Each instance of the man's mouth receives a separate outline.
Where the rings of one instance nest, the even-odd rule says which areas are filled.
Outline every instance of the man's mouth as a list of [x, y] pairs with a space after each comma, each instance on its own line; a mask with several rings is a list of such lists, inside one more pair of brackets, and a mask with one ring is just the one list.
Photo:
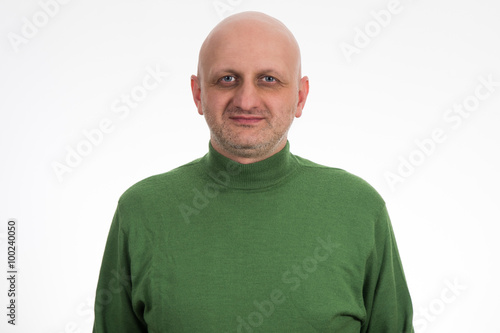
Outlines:
[[265, 118], [258, 116], [236, 115], [238, 116], [233, 116], [229, 117], [232, 121], [238, 124], [247, 125], [257, 124]]

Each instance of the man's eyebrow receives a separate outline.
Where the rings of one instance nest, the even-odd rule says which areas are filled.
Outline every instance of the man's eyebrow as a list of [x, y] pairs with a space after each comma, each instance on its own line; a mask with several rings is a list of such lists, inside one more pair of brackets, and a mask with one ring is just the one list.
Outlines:
[[[234, 74], [238, 76], [241, 76], [241, 72], [233, 69], [231, 68], [221, 68], [215, 70], [210, 73], [210, 77], [214, 77], [225, 74]], [[264, 70], [259, 70], [256, 72], [258, 77], [259, 76], [264, 75], [276, 76], [276, 77], [284, 79], [285, 75], [284, 75], [280, 72], [274, 69], [262, 69]]]
[[280, 72], [274, 69], [264, 69], [266, 70], [259, 71], [259, 75], [265, 75], [276, 76], [280, 78], [284, 78], [284, 75]]
[[232, 74], [237, 74], [238, 76], [238, 71], [235, 70], [230, 68], [221, 68], [219, 69], [215, 69], [217, 70], [210, 71], [210, 76], [216, 76], [229, 73]]

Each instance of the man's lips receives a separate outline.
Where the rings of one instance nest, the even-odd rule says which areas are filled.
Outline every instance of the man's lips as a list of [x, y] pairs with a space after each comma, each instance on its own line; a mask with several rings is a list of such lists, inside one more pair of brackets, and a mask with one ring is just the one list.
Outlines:
[[257, 116], [232, 116], [228, 118], [232, 119], [231, 120], [239, 124], [247, 124], [245, 125], [252, 124], [256, 124], [265, 118]]

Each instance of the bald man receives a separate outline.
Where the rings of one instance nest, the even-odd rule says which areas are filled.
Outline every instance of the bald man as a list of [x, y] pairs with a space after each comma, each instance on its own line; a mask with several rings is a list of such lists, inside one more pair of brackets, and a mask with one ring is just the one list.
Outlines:
[[301, 332], [365, 332], [388, 333], [412, 332], [412, 305], [394, 235], [384, 201], [373, 188], [361, 179], [343, 170], [319, 165], [291, 153], [287, 133], [295, 117], [300, 117], [308, 95], [309, 79], [301, 76], [300, 48], [291, 32], [279, 21], [262, 13], [244, 12], [225, 19], [212, 30], [201, 47], [197, 75], [191, 76], [191, 91], [199, 114], [204, 116], [210, 130], [208, 153], [201, 158], [163, 174], [150, 177], [135, 184], [120, 197], [107, 241], [96, 293], [94, 333], [107, 332]]

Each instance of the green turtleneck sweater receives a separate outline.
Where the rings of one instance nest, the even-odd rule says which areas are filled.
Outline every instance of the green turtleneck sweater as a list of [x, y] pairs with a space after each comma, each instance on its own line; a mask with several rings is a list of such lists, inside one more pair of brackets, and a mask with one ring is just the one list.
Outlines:
[[236, 332], [298, 333], [321, 332], [362, 332], [393, 333], [412, 332], [412, 306], [394, 236], [384, 202], [374, 189], [363, 180], [342, 170], [319, 165], [290, 153], [288, 142], [284, 149], [266, 160], [246, 165], [237, 163], [221, 155], [210, 144], [208, 155], [166, 173], [150, 177], [132, 186], [121, 196], [109, 233], [96, 292], [94, 333], [161, 332], [223, 333]]

